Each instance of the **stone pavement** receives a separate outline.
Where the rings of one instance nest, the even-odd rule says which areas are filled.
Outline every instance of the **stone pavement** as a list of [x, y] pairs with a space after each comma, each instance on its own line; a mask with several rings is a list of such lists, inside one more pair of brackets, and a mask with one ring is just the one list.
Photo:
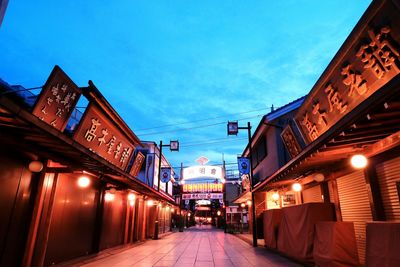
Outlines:
[[83, 261], [73, 266], [98, 267], [104, 267], [151, 266], [201, 267], [216, 266], [241, 266], [245, 267], [254, 266], [302, 266], [287, 259], [269, 251], [262, 247], [254, 248], [244, 241], [230, 234], [225, 234], [220, 230], [213, 229], [209, 226], [201, 226], [188, 229], [183, 232], [178, 232], [164, 237], [158, 240], [150, 240], [140, 245], [126, 249], [117, 251], [113, 254], [106, 256], [99, 256], [88, 261]]

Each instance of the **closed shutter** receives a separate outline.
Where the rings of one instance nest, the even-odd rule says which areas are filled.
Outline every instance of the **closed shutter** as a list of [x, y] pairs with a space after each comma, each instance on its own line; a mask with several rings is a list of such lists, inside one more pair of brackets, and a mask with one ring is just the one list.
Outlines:
[[335, 203], [334, 196], [333, 183], [334, 182], [330, 181], [328, 182], [329, 198], [329, 199], [331, 203]]
[[319, 185], [303, 190], [302, 195], [303, 193], [303, 201], [304, 203], [319, 202], [323, 202], [322, 197], [321, 189], [320, 185]]
[[364, 264], [365, 260], [366, 238], [366, 222], [373, 220], [366, 186], [364, 174], [362, 170], [343, 176], [337, 179], [337, 184], [342, 217], [342, 221], [349, 221], [354, 223], [354, 225], [360, 263]]
[[385, 214], [387, 220], [400, 220], [400, 208], [399, 197], [396, 186], [396, 182], [400, 182], [400, 156], [391, 160], [381, 163], [376, 166], [376, 170], [384, 207]]

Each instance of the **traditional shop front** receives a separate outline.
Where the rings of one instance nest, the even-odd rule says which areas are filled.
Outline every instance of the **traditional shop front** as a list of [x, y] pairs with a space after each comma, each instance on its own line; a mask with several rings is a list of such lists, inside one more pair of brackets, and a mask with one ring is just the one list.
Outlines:
[[[284, 166], [255, 188], [255, 192], [267, 192], [267, 211], [263, 214], [268, 226], [264, 232], [268, 246], [300, 260], [314, 262], [322, 266], [328, 262], [354, 265], [359, 263], [371, 266], [400, 266], [399, 250], [400, 220], [400, 71], [400, 6], [398, 1], [380, 0], [372, 3], [315, 85], [298, 111], [295, 120], [301, 135], [293, 135], [284, 141], [288, 149], [305, 142], [298, 153], [292, 154], [292, 159]], [[293, 231], [299, 224], [301, 218], [305, 224], [303, 230], [309, 227], [309, 234], [313, 237], [306, 241], [299, 235], [302, 231]], [[303, 240], [306, 253], [302, 255], [295, 251], [294, 241], [299, 247], [299, 240]], [[274, 203], [282, 208], [280, 212], [270, 210], [268, 203]], [[318, 216], [320, 208], [330, 213], [323, 218]], [[367, 159], [367, 166], [357, 165], [357, 158], [362, 160]], [[300, 218], [294, 215], [301, 209], [305, 209]], [[288, 195], [293, 200], [288, 206]], [[295, 217], [298, 223], [290, 224]], [[332, 236], [322, 236], [330, 232]], [[332, 221], [324, 224], [320, 221]]]
[[[137, 171], [142, 166], [135, 166], [139, 161], [135, 160], [137, 147], [142, 146], [139, 140], [90, 81], [88, 87], [78, 88], [73, 81], [56, 65], [39, 96], [32, 95], [27, 98], [36, 99], [33, 107], [18, 94], [25, 91], [17, 92], [5, 83], [1, 84], [0, 97], [0, 184], [3, 189], [1, 195], [1, 209], [3, 219], [0, 223], [0, 266], [47, 266], [101, 251], [108, 248], [143, 240], [154, 235], [154, 215], [160, 209], [170, 211], [175, 204], [172, 198], [155, 190], [137, 179]], [[82, 116], [75, 107], [81, 94], [88, 100], [88, 104]]]

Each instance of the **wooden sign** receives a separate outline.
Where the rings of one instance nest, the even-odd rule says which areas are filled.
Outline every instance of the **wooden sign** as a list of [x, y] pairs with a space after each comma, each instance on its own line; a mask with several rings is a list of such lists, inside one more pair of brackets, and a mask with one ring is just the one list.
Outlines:
[[130, 171], [130, 175], [134, 176], [132, 177], [137, 177], [144, 162], [145, 158], [145, 157], [142, 152], [138, 152], [135, 159]]
[[394, 6], [393, 1], [386, 1], [380, 6], [374, 5], [379, 9], [377, 13], [371, 11], [366, 13], [361, 20], [312, 90], [300, 108], [295, 119], [307, 143], [312, 142], [329, 129], [343, 117], [400, 73], [400, 19], [398, 7]]
[[77, 103], [81, 94], [81, 90], [77, 86], [62, 70], [59, 66], [55, 66], [52, 71], [41, 92], [36, 102], [32, 113], [37, 117], [61, 131], [65, 129], [71, 114]]
[[133, 144], [125, 136], [123, 132], [116, 127], [113, 123], [97, 105], [91, 102], [87, 108], [78, 128], [74, 134], [73, 139], [110, 162], [114, 165], [124, 170], [125, 170], [135, 148]]
[[296, 156], [301, 152], [301, 148], [292, 130], [289, 124], [282, 132], [281, 135], [281, 137], [292, 159], [293, 158]]

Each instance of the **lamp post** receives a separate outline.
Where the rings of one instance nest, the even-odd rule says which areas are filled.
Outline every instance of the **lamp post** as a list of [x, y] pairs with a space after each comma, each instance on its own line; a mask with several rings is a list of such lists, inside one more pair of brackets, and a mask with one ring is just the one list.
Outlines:
[[[159, 153], [159, 157], [158, 176], [158, 181], [157, 190], [160, 191], [161, 170], [162, 156], [162, 148], [165, 147], [170, 147], [170, 150], [173, 151], [179, 151], [179, 142], [177, 141], [170, 141], [170, 144], [166, 145], [164, 145], [163, 146], [162, 141], [160, 141]], [[156, 207], [156, 216], [154, 238], [156, 241], [158, 238], [158, 223], [159, 225], [158, 219], [159, 207]], [[167, 188], [168, 188], [166, 184], [166, 191], [168, 191]]]
[[157, 190], [160, 191], [160, 187], [161, 173], [162, 153], [162, 148], [165, 147], [170, 147], [170, 150], [173, 151], [179, 151], [179, 141], [175, 140], [177, 141], [170, 141], [170, 144], [163, 145], [161, 140], [160, 142], [160, 146], [159, 151], [160, 149], [159, 158], [158, 175], [158, 183]]
[[255, 195], [253, 191], [254, 183], [255, 185], [253, 178], [252, 149], [251, 140], [251, 126], [250, 122], [247, 123], [247, 127], [240, 127], [239, 128], [237, 120], [236, 122], [230, 122], [228, 121], [227, 129], [228, 133], [228, 135], [237, 135], [238, 131], [239, 130], [243, 129], [248, 131], [248, 143], [249, 149], [250, 171], [250, 183], [252, 207], [252, 218], [253, 246], [257, 248], [257, 231], [256, 220], [255, 215], [256, 217], [255, 204]]

